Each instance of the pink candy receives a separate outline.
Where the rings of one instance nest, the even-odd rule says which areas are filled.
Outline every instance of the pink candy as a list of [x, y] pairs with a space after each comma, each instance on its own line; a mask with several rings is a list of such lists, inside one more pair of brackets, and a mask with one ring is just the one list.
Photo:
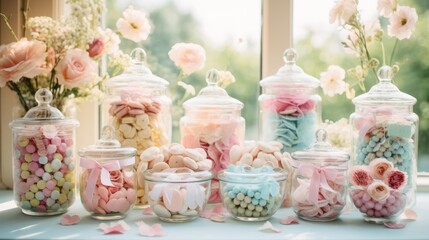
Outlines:
[[356, 208], [361, 212], [365, 214], [370, 217], [390, 217], [395, 215], [399, 213], [404, 209], [406, 201], [405, 197], [400, 192], [396, 191], [391, 191], [389, 197], [385, 200], [381, 201], [377, 201], [373, 200], [365, 190], [357, 189], [358, 190], [353, 190], [352, 195], [352, 200]]

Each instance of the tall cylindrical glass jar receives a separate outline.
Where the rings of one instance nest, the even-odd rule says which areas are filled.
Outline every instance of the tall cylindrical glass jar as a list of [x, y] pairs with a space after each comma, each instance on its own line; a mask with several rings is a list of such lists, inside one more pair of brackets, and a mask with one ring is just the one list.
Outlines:
[[243, 107], [243, 103], [229, 96], [226, 91], [217, 85], [219, 81], [219, 72], [213, 68], [207, 73], [206, 80], [209, 85], [200, 91], [199, 95], [186, 101], [183, 105], [185, 109], [185, 116], [180, 119], [181, 141], [184, 147], [191, 148], [203, 148], [206, 152], [208, 158], [213, 162], [213, 167], [214, 177], [212, 181], [212, 192], [208, 202], [220, 202], [221, 200], [219, 193], [219, 183], [217, 177], [217, 172], [228, 167], [229, 163], [229, 153], [230, 149], [233, 145], [242, 144], [244, 140], [245, 128], [245, 120], [241, 116], [241, 110]]
[[415, 98], [400, 91], [392, 82], [392, 68], [385, 66], [378, 70], [379, 83], [371, 88], [368, 93], [363, 94], [353, 99], [356, 108], [354, 113], [349, 117], [353, 130], [352, 155], [352, 167], [350, 171], [351, 197], [354, 204], [364, 216], [365, 220], [379, 222], [390, 221], [401, 213], [406, 206], [411, 207], [415, 202], [416, 178], [417, 174], [416, 169], [418, 130], [418, 117], [413, 111], [413, 106], [416, 102]]
[[[146, 54], [143, 49], [137, 48], [131, 53], [132, 61], [132, 65], [125, 70], [123, 74], [119, 75], [108, 80], [105, 84], [107, 96], [102, 105], [103, 125], [109, 125], [113, 126], [116, 133], [116, 139], [120, 142], [122, 147], [132, 147], [137, 149], [135, 168], [136, 170], [140, 161], [139, 155], [146, 149], [153, 146], [161, 146], [171, 142], [172, 121], [170, 112], [171, 100], [166, 94], [168, 83], [167, 81], [155, 75], [145, 66]], [[138, 186], [136, 207], [143, 207], [147, 202], [144, 191], [144, 179], [142, 175], [138, 180]]]
[[74, 169], [75, 169], [74, 149], [75, 143], [75, 132], [79, 122], [74, 119], [66, 119], [58, 109], [50, 106], [50, 103], [53, 99], [52, 93], [47, 88], [42, 88], [37, 91], [35, 97], [38, 105], [27, 112], [23, 118], [12, 121], [10, 124], [13, 134], [13, 156], [14, 166], [13, 170], [14, 182], [14, 196], [17, 206], [21, 208], [22, 212], [29, 215], [53, 215], [65, 213], [75, 200], [75, 193], [76, 185]]
[[259, 129], [259, 140], [266, 141], [276, 140], [283, 144], [283, 151], [291, 152], [309, 147], [314, 140], [314, 133], [320, 121], [321, 113], [320, 106], [321, 98], [317, 93], [319, 82], [317, 79], [307, 74], [299, 67], [296, 64], [297, 52], [293, 49], [287, 49], [284, 54], [285, 65], [279, 69], [277, 73], [261, 80], [262, 93], [259, 97], [260, 114]]

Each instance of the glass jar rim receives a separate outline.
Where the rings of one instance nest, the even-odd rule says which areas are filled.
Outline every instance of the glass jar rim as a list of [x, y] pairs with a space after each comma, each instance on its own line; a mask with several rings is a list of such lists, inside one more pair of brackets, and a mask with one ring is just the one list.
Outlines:
[[[205, 170], [203, 171], [194, 171], [188, 168], [181, 167], [183, 168], [170, 168], [169, 171], [157, 172], [153, 171], [153, 169], [146, 170], [143, 174], [146, 181], [161, 183], [193, 183], [204, 182], [208, 181], [212, 179], [213, 175], [212, 171]], [[180, 172], [172, 171], [174, 170], [178, 170]]]
[[[287, 179], [288, 173], [282, 169], [280, 168], [274, 168], [273, 167], [272, 172], [264, 172], [252, 173], [250, 172], [240, 173], [228, 171], [228, 169], [225, 169], [218, 172], [218, 179], [221, 181], [229, 183], [244, 183], [242, 184], [249, 183], [254, 184], [262, 181], [268, 177], [274, 178], [277, 181], [282, 181]], [[249, 169], [254, 169], [256, 168], [249, 167]]]

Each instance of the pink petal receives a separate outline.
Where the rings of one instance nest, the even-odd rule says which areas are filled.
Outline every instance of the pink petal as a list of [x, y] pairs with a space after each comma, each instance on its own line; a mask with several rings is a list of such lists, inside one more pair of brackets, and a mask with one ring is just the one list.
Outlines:
[[400, 229], [405, 227], [405, 224], [399, 223], [387, 222], [383, 224], [385, 225], [384, 226], [387, 228], [396, 229]]
[[64, 226], [70, 225], [74, 225], [79, 223], [80, 221], [80, 217], [77, 215], [72, 215], [66, 214], [62, 216], [60, 223], [62, 225], [66, 225]]
[[284, 225], [297, 224], [299, 223], [299, 220], [296, 218], [291, 216], [287, 216], [289, 217], [280, 220], [280, 223]]
[[417, 220], [418, 215], [417, 214], [416, 212], [411, 209], [408, 208], [404, 211], [405, 219], [410, 220]]
[[143, 236], [150, 237], [158, 237], [163, 236], [163, 229], [161, 225], [159, 224], [155, 224], [151, 226], [146, 224], [142, 221], [140, 221], [135, 224], [137, 224], [139, 229], [139, 233]]
[[109, 225], [104, 223], [99, 224], [99, 229], [101, 229], [104, 233], [105, 234], [121, 234], [130, 229], [130, 227], [122, 220], [118, 222], [114, 222]]
[[218, 204], [213, 207], [209, 209], [205, 209], [205, 210], [200, 212], [199, 215], [204, 218], [210, 219], [212, 217], [210, 216], [219, 215], [224, 215], [224, 209], [222, 205], [223, 204]]
[[269, 221], [268, 221], [264, 223], [265, 224], [257, 229], [260, 231], [269, 231], [277, 233], [280, 233], [281, 231], [280, 229], [274, 228], [271, 222]]
[[149, 208], [145, 208], [143, 211], [143, 215], [153, 215], [153, 212], [152, 208], [148, 207]]
[[225, 216], [222, 214], [212, 214], [209, 219], [214, 222], [225, 222]]

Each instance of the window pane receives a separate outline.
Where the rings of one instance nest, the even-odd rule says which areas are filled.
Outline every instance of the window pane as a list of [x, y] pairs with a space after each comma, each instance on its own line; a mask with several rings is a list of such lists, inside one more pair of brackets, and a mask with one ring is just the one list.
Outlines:
[[[306, 72], [318, 78], [321, 72], [325, 72], [329, 65], [338, 65], [345, 69], [354, 67], [358, 64], [358, 60], [354, 55], [346, 54], [341, 42], [345, 40], [345, 36], [340, 33], [338, 25], [329, 23], [329, 11], [334, 5], [336, 1], [299, 0], [294, 2], [294, 45], [300, 54], [298, 62]], [[428, 74], [429, 62], [427, 56], [429, 52], [429, 42], [425, 40], [429, 37], [428, 25], [429, 1], [409, 0], [400, 0], [397, 4], [416, 8], [419, 17], [415, 30], [411, 38], [399, 41], [394, 59], [399, 63], [401, 69], [395, 77], [395, 83], [400, 90], [417, 98], [417, 102], [414, 106], [414, 112], [420, 117], [419, 137], [418, 171], [429, 171], [429, 119], [429, 89]], [[354, 105], [343, 95], [333, 97], [323, 96], [323, 106], [322, 111], [323, 119], [337, 120], [343, 117], [347, 118], [354, 110]], [[376, 15], [377, 1], [371, 0], [360, 0], [358, 9], [362, 9], [362, 19], [367, 22]], [[384, 40], [386, 51], [390, 53], [393, 48], [394, 42], [390, 42], [386, 31]], [[369, 77], [365, 80], [368, 81], [367, 89], [376, 83], [374, 77]], [[377, 57], [381, 55], [381, 45], [371, 46], [379, 51]], [[380, 24], [385, 27], [387, 23], [385, 19]], [[356, 94], [362, 94], [358, 90]]]
[[128, 53], [135, 47], [143, 47], [148, 55], [148, 63], [151, 70], [155, 74], [164, 78], [171, 82], [177, 78], [178, 70], [168, 56], [168, 52], [174, 44], [180, 42], [195, 43], [205, 47], [207, 59], [204, 69], [190, 75], [185, 82], [193, 85], [197, 92], [207, 84], [204, 79], [207, 71], [212, 68], [231, 71], [237, 81], [226, 88], [229, 94], [245, 104], [242, 114], [246, 121], [246, 139], [253, 139], [257, 138], [257, 99], [259, 91], [258, 82], [260, 74], [261, 18], [261, 0], [212, 0], [208, 1], [188, 0], [159, 0], [141, 1], [137, 0], [123, 1], [107, 0], [108, 14], [106, 18], [106, 26], [116, 31], [116, 22], [126, 8], [131, 4], [135, 9], [147, 11], [153, 26], [153, 29], [147, 40], [137, 43], [127, 40], [122, 41], [120, 47], [123, 52]]

